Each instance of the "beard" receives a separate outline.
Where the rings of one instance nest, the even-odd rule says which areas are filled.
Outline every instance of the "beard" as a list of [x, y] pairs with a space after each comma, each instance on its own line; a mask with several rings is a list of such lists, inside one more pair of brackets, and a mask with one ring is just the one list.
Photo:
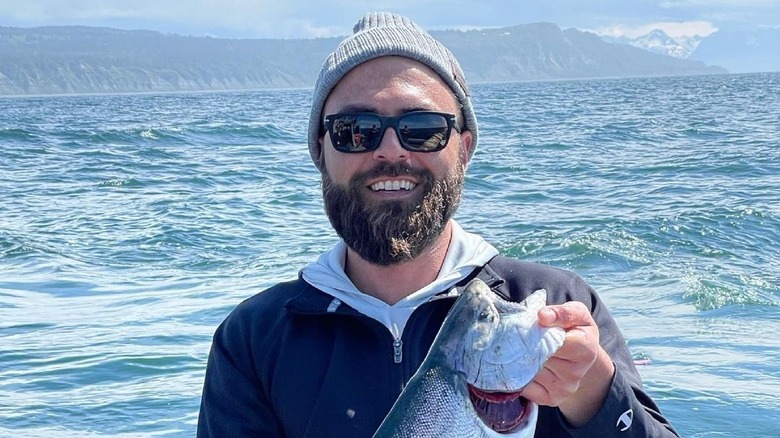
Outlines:
[[[459, 159], [456, 168], [441, 180], [436, 180], [431, 172], [423, 169], [416, 170], [399, 163], [392, 164], [382, 163], [369, 171], [354, 175], [345, 188], [332, 180], [326, 168], [322, 173], [322, 185], [325, 210], [334, 229], [350, 248], [368, 262], [382, 266], [387, 266], [411, 260], [418, 256], [439, 237], [459, 206], [464, 176], [464, 166]], [[416, 188], [418, 195], [414, 199], [385, 201], [366, 198], [367, 181], [375, 178], [409, 176], [419, 182]]]

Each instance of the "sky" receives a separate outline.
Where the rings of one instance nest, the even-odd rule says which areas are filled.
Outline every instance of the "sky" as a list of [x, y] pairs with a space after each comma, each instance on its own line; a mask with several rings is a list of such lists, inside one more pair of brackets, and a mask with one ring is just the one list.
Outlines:
[[366, 11], [377, 10], [397, 12], [408, 16], [427, 30], [491, 28], [539, 22], [552, 22], [563, 28], [575, 28], [613, 36], [637, 37], [657, 27], [673, 37], [696, 35], [705, 36], [723, 27], [780, 27], [780, 0], [462, 0], [397, 0], [392, 2], [364, 0], [79, 0], [0, 0], [0, 26], [30, 27], [54, 25], [80, 25], [113, 27], [123, 29], [145, 29], [184, 35], [235, 38], [310, 38], [348, 35], [353, 25]]

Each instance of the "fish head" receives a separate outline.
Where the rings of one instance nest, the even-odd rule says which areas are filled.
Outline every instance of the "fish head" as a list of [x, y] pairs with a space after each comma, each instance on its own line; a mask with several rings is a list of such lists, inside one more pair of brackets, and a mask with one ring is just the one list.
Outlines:
[[498, 391], [518, 391], [525, 387], [542, 368], [545, 361], [562, 345], [565, 333], [561, 328], [543, 328], [538, 321], [538, 311], [546, 305], [546, 291], [542, 289], [535, 292], [521, 303], [506, 301], [488, 290], [488, 294], [481, 292], [476, 314], [467, 332], [463, 358], [463, 371], [469, 384], [480, 388]]
[[546, 305], [546, 291], [542, 289], [533, 293], [521, 303], [510, 302], [502, 299], [480, 280], [473, 280], [463, 293], [470, 312], [464, 339], [462, 354], [457, 365], [467, 387], [469, 397], [476, 413], [487, 427], [498, 433], [514, 433], [525, 428], [534, 429], [538, 407], [521, 396], [522, 391], [543, 367], [544, 363], [563, 343], [565, 332], [559, 328], [545, 328], [538, 323], [538, 311]]

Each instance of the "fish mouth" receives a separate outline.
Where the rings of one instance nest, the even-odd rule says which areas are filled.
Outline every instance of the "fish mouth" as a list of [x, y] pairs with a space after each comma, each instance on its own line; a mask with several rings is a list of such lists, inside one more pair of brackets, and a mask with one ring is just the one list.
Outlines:
[[496, 432], [501, 433], [512, 433], [527, 426], [528, 422], [528, 418], [531, 412], [531, 402], [520, 395], [521, 391], [513, 392], [507, 392], [489, 391], [477, 388], [468, 384], [468, 390], [471, 402], [477, 414], [484, 424]]

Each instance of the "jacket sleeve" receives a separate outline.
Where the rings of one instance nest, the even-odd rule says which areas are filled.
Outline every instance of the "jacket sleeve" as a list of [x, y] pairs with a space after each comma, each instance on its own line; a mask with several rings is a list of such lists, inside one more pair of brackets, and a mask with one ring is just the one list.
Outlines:
[[678, 437], [677, 433], [652, 399], [644, 390], [641, 379], [625, 340], [614, 319], [596, 292], [578, 275], [570, 271], [528, 262], [517, 261], [499, 256], [489, 263], [488, 267], [496, 272], [506, 282], [500, 288], [509, 296], [519, 301], [535, 290], [543, 288], [548, 291], [548, 304], [559, 304], [570, 301], [580, 301], [588, 307], [599, 329], [600, 345], [609, 355], [615, 366], [615, 373], [607, 396], [600, 408], [589, 422], [579, 427], [572, 427], [556, 407], [540, 406], [536, 437], [608, 438], [613, 436], [622, 438], [637, 437]]
[[252, 365], [251, 353], [252, 349], [250, 332], [242, 328], [242, 321], [236, 321], [235, 315], [231, 315], [220, 326], [215, 333], [209, 355], [205, 377], [197, 428], [197, 438], [230, 437], [236, 438], [249, 437], [282, 437], [281, 428]]
[[578, 428], [571, 428], [561, 414], [557, 411], [560, 420], [571, 437], [634, 437], [638, 438], [653, 437], [675, 437], [679, 436], [668, 422], [660, 413], [657, 407], [649, 396], [641, 389], [632, 384], [624, 371], [616, 366], [616, 373], [606, 399], [598, 412], [588, 423]]
[[556, 412], [569, 435], [573, 437], [643, 437], [677, 437], [678, 435], [666, 418], [661, 414], [659, 408], [643, 388], [641, 378], [629, 351], [625, 340], [618, 327], [616, 322], [594, 290], [577, 275], [570, 281], [577, 286], [570, 289], [573, 298], [584, 302], [589, 307], [600, 332], [600, 344], [609, 355], [615, 365], [615, 373], [607, 396], [599, 410], [589, 422], [579, 428], [572, 428], [556, 408]]

